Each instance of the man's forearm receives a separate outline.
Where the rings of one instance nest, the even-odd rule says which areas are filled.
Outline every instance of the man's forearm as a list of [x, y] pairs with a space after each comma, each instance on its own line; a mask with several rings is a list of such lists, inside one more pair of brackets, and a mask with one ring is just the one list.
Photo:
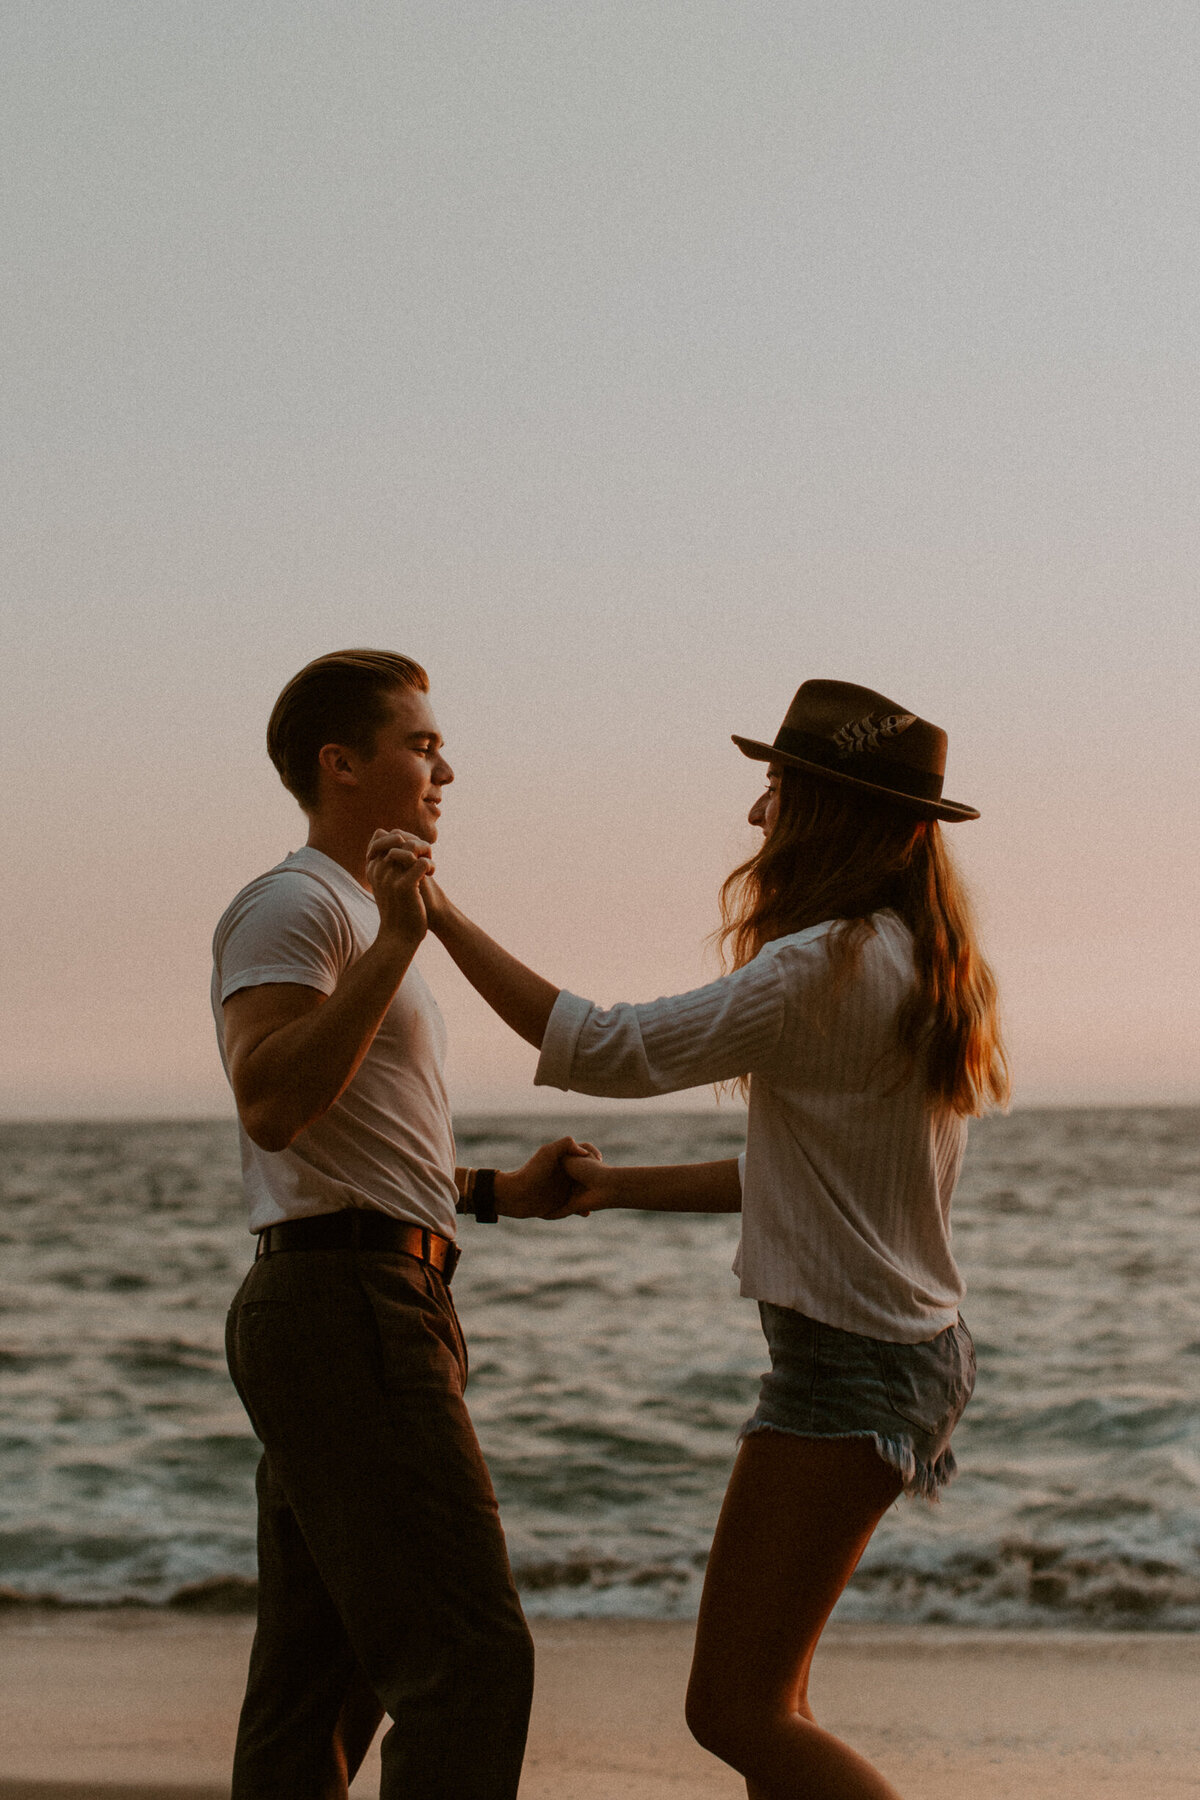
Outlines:
[[541, 1046], [550, 1015], [560, 990], [518, 961], [442, 896], [436, 908], [430, 907], [430, 926], [469, 982], [507, 1025], [537, 1049]]
[[418, 948], [419, 940], [383, 932], [345, 973], [332, 994], [311, 1011], [271, 1032], [232, 1068], [239, 1111], [249, 1134], [264, 1149], [281, 1150], [332, 1106], [353, 1079]]

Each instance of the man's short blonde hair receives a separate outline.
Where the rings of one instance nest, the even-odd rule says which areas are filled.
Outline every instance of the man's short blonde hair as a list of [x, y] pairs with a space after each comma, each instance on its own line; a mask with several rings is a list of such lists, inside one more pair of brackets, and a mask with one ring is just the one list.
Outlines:
[[373, 753], [378, 734], [389, 718], [388, 696], [400, 689], [429, 692], [429, 679], [424, 669], [412, 659], [392, 652], [364, 649], [351, 649], [324, 655], [309, 663], [286, 684], [275, 703], [267, 728], [267, 751], [284, 785], [305, 811], [313, 811], [319, 799], [319, 752], [325, 744], [338, 743], [367, 757]]

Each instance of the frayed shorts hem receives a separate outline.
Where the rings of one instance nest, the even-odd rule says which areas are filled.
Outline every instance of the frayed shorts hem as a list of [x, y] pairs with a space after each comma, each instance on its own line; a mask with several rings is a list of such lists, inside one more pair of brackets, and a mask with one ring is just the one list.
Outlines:
[[765, 1431], [821, 1441], [864, 1439], [871, 1441], [880, 1458], [897, 1472], [901, 1479], [903, 1492], [910, 1497], [937, 1503], [942, 1489], [955, 1475], [957, 1467], [953, 1452], [948, 1447], [932, 1463], [917, 1457], [912, 1440], [903, 1434], [887, 1435], [869, 1430], [852, 1430], [840, 1432], [819, 1432], [782, 1425], [754, 1415], [743, 1427], [738, 1438], [739, 1444], [750, 1435]]

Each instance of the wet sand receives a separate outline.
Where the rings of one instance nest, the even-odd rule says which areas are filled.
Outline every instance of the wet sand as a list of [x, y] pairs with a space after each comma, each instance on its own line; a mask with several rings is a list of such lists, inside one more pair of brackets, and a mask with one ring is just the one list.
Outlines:
[[[920, 1628], [834, 1627], [818, 1656], [812, 1693], [819, 1718], [873, 1758], [901, 1791], [917, 1800], [1088, 1799], [1181, 1800], [1200, 1791], [1200, 1636], [994, 1633]], [[251, 1629], [249, 1620], [138, 1613], [28, 1613], [0, 1615], [0, 1800], [227, 1800], [229, 1759]], [[520, 1800], [734, 1800], [746, 1791], [739, 1778], [695, 1746], [682, 1723], [682, 1700], [693, 1630], [687, 1623], [590, 1621], [537, 1623], [538, 1691]], [[353, 1787], [356, 1799], [377, 1793], [378, 1760], [374, 1753]]]

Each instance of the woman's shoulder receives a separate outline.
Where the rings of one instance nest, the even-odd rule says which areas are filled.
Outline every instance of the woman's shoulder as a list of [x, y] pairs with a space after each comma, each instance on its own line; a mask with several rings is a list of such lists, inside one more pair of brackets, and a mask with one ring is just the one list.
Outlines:
[[912, 963], [913, 937], [909, 925], [898, 913], [890, 909], [886, 909], [870, 916], [873, 928], [872, 941], [878, 945], [881, 952], [893, 956], [900, 955], [908, 965]]
[[[860, 939], [852, 967], [858, 979], [890, 985], [894, 979], [906, 984], [912, 979], [913, 959], [912, 935], [906, 923], [895, 913], [887, 909], [869, 916], [870, 930]], [[790, 985], [822, 978], [831, 967], [829, 938], [844, 921], [832, 919], [777, 938], [764, 945], [755, 961], [774, 968], [782, 979]]]
[[[827, 954], [827, 941], [832, 933], [848, 922], [840, 919], [829, 919], [770, 940], [758, 953], [759, 957]], [[870, 915], [867, 922], [870, 928], [863, 938], [863, 949], [875, 944], [887, 956], [898, 952], [911, 954], [912, 938], [908, 925], [899, 915], [889, 908]]]
[[830, 919], [771, 939], [758, 952], [755, 961], [796, 954], [815, 953], [822, 950], [830, 934], [839, 921]]

